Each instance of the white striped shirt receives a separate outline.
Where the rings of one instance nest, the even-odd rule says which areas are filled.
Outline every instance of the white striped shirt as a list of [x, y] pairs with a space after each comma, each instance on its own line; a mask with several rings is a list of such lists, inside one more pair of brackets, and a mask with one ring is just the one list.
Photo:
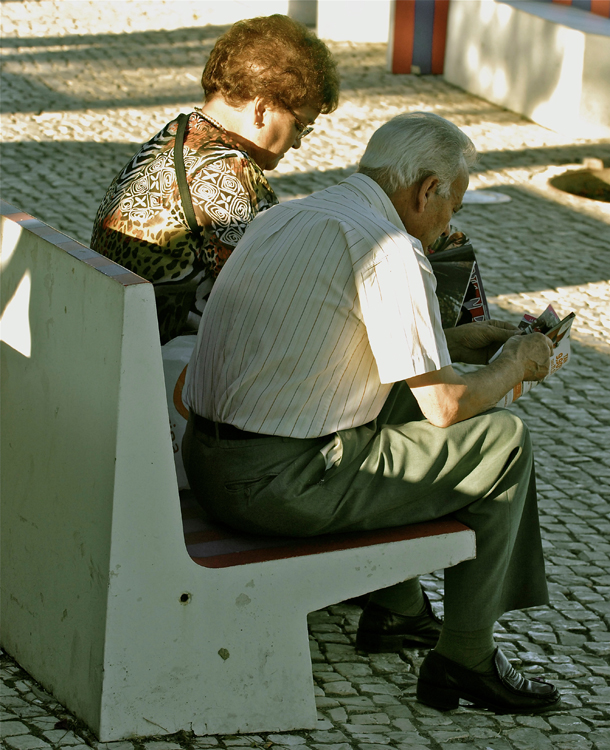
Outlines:
[[373, 180], [356, 173], [337, 185], [302, 199], [280, 204], [260, 214], [249, 226], [215, 283], [200, 325], [196, 347], [188, 371], [183, 399], [196, 414], [252, 432], [300, 438], [318, 437], [367, 423], [378, 415], [394, 382], [446, 366], [451, 362], [440, 320], [435, 278], [419, 241], [408, 235], [391, 201]]

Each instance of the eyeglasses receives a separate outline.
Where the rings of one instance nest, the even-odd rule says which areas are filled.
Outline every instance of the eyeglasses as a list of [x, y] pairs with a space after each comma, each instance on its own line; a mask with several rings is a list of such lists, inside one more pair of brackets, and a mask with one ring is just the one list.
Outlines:
[[291, 108], [284, 104], [285, 109], [293, 116], [298, 133], [299, 140], [305, 137], [313, 131], [314, 127], [313, 125], [307, 125], [301, 121], [295, 112]]

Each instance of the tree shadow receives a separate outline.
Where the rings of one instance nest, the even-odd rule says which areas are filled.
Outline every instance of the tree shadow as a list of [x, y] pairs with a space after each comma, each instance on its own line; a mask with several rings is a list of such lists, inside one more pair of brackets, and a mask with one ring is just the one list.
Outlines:
[[[206, 59], [216, 40], [230, 26], [204, 26], [166, 31], [149, 31], [126, 34], [73, 35], [36, 38], [9, 38], [3, 40], [4, 53], [3, 94], [0, 110], [5, 113], [52, 111], [71, 111], [81, 109], [104, 109], [120, 106], [138, 107], [170, 105], [192, 100], [199, 101], [202, 95], [198, 77], [193, 80], [186, 78], [176, 90], [175, 76], [168, 76], [171, 80], [150, 79], [150, 71], [161, 66], [173, 71], [196, 66], [200, 74]], [[35, 68], [36, 75], [11, 72], [11, 63]], [[95, 86], [97, 76], [108, 74], [99, 87]], [[111, 86], [112, 96], [103, 96]], [[140, 84], [141, 93], [133, 94]], [[129, 85], [122, 85], [124, 79]]]
[[[52, 111], [97, 110], [124, 106], [137, 107], [179, 104], [201, 100], [201, 89], [198, 81], [206, 59], [216, 40], [230, 26], [207, 26], [113, 34], [92, 34], [38, 37], [4, 38], [3, 81], [4, 94], [0, 103], [0, 111], [6, 113]], [[395, 75], [385, 69], [385, 44], [355, 45], [329, 42], [341, 74], [342, 93], [374, 91], [385, 97], [402, 97], [415, 96], [421, 99], [434, 99], [436, 110], [442, 102], [443, 93], [455, 97], [456, 89], [438, 76]], [[471, 95], [464, 94], [464, 108], [459, 115], [484, 115], [491, 123], [506, 116], [498, 109], [481, 101], [481, 106], [471, 110], [467, 103]], [[154, 75], [161, 69], [167, 69], [168, 75]], [[25, 72], [15, 72], [17, 65]]]
[[[487, 205], [466, 204], [456, 219], [456, 224], [471, 236], [477, 252], [488, 296], [534, 291], [607, 280], [609, 276], [610, 246], [607, 223], [552, 200], [525, 186], [501, 185], [492, 188], [511, 197], [511, 202]], [[6, 176], [3, 187], [6, 200], [66, 232], [71, 228], [62, 222], [69, 220], [72, 211], [76, 211], [92, 225], [96, 210], [113, 178], [139, 147], [135, 144], [53, 141], [5, 143], [0, 146]], [[336, 183], [356, 170], [356, 164], [339, 169], [300, 172], [283, 175], [271, 173], [268, 179], [282, 200], [305, 195]], [[554, 160], [560, 160], [565, 152], [573, 154], [573, 146], [548, 149]], [[565, 253], [566, 242], [574, 248], [573, 253]], [[541, 162], [545, 150], [537, 149]], [[505, 152], [504, 164], [512, 162]], [[27, 164], [28, 180], [22, 178]]]

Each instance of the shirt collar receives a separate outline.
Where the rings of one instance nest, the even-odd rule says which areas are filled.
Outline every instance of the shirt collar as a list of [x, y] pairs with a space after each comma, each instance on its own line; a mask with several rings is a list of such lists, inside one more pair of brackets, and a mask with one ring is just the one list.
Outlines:
[[393, 204], [388, 196], [376, 182], [364, 174], [354, 173], [343, 180], [340, 184], [350, 188], [358, 197], [369, 205], [402, 232], [406, 233], [413, 244], [423, 251], [420, 240], [408, 234]]

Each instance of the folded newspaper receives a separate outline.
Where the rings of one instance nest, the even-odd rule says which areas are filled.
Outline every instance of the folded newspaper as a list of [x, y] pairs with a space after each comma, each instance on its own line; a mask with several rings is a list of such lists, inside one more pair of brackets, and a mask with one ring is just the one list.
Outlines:
[[[563, 367], [569, 360], [571, 356], [570, 337], [570, 330], [576, 314], [572, 312], [561, 320], [550, 304], [538, 318], [528, 314], [524, 315], [518, 326], [525, 334], [536, 332], [541, 332], [552, 340], [554, 349], [551, 359], [550, 368], [548, 377]], [[522, 395], [530, 391], [539, 381], [524, 381], [518, 384], [499, 401], [497, 406], [507, 406]], [[502, 348], [491, 358], [490, 362], [495, 360], [502, 350]]]
[[[428, 251], [427, 254], [437, 280], [437, 292], [443, 328], [448, 328], [470, 322], [488, 320], [490, 315], [478, 265], [473, 248], [465, 234], [451, 227], [451, 233], [440, 237]], [[570, 342], [570, 330], [575, 316], [573, 312], [561, 320], [551, 305], [538, 317], [525, 314], [518, 326], [525, 333], [541, 332], [553, 340], [554, 352], [551, 358], [549, 375], [553, 374], [569, 361], [571, 355]], [[536, 385], [538, 381], [525, 381], [518, 384], [499, 401], [497, 406], [507, 406]], [[490, 360], [491, 362], [501, 353], [501, 348]]]
[[443, 236], [428, 250], [428, 259], [432, 266], [437, 282], [436, 292], [439, 303], [443, 328], [449, 328], [470, 322], [488, 320], [490, 315], [478, 265], [472, 245], [463, 233], [457, 232], [447, 236]]

